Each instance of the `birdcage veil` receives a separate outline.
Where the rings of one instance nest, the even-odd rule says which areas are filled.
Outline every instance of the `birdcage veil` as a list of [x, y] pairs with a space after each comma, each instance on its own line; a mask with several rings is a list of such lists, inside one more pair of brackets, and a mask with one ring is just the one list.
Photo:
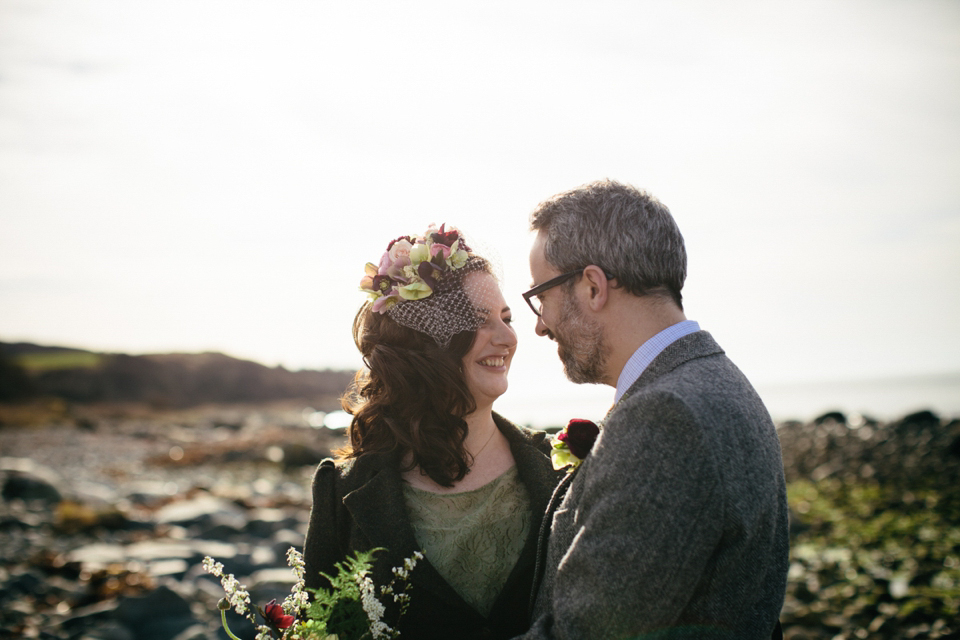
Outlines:
[[477, 254], [473, 239], [468, 240], [459, 229], [442, 225], [438, 228], [432, 225], [422, 236], [401, 236], [389, 244], [378, 265], [366, 264], [366, 274], [361, 283], [361, 290], [367, 293], [373, 303], [373, 311], [385, 314], [399, 324], [430, 336], [443, 349], [457, 333], [476, 330], [483, 324], [491, 310], [488, 303], [498, 287], [499, 270], [493, 258]]

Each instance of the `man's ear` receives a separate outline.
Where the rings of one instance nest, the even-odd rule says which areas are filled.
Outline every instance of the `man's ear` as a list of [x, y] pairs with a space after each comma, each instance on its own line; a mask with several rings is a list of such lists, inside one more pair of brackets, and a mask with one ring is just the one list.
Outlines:
[[584, 269], [581, 284], [586, 285], [587, 298], [584, 302], [592, 311], [597, 312], [601, 310], [608, 302], [610, 289], [609, 283], [603, 270], [599, 267], [595, 265], [589, 265]]

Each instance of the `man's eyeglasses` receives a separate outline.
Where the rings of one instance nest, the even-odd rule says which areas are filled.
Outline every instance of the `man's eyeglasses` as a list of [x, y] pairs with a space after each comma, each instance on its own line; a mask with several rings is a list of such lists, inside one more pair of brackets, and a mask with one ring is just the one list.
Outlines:
[[[573, 277], [581, 274], [586, 267], [583, 267], [572, 271], [562, 274], [551, 279], [534, 287], [522, 294], [523, 297], [532, 311], [539, 317], [542, 309], [540, 300], [535, 297], [550, 289], [559, 285]], [[613, 275], [604, 269], [603, 271], [607, 280], [614, 279]]]

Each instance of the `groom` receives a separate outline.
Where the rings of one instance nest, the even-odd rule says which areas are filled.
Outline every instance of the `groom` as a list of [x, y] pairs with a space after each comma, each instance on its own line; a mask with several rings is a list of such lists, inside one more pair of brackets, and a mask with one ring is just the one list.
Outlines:
[[784, 599], [788, 561], [787, 503], [779, 440], [768, 413], [751, 385], [709, 334], [684, 316], [681, 293], [686, 273], [686, 255], [682, 236], [667, 208], [649, 194], [618, 182], [600, 181], [563, 193], [539, 205], [530, 218], [532, 229], [538, 232], [529, 257], [534, 285], [524, 296], [538, 317], [536, 332], [555, 341], [567, 378], [578, 383], [604, 383], [616, 389], [615, 404], [604, 420], [602, 432], [580, 467], [560, 484], [548, 510], [549, 541], [541, 540], [541, 557], [532, 627], [523, 639], [699, 638], [770, 639]]

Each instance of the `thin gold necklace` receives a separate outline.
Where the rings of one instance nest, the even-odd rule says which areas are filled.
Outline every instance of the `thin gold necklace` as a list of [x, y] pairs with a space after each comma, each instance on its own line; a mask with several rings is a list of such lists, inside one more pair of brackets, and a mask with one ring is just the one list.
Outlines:
[[488, 445], [498, 430], [495, 425], [492, 430], [490, 435], [484, 444], [477, 453], [472, 455], [474, 463], [476, 459]]

